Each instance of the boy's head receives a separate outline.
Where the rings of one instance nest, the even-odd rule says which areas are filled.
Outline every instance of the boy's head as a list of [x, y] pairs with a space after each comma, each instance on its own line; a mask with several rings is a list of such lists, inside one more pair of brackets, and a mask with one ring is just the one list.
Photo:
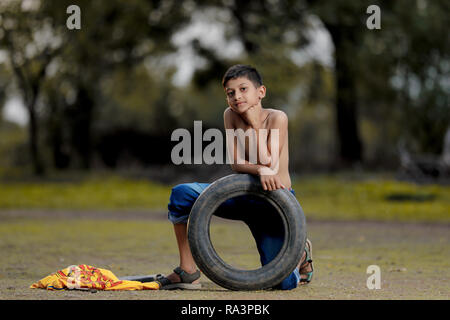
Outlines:
[[245, 111], [250, 107], [260, 103], [261, 99], [265, 97], [266, 89], [262, 82], [262, 77], [256, 69], [248, 65], [243, 65], [239, 64], [231, 67], [227, 70], [222, 80], [222, 84], [226, 93], [229, 106], [236, 111], [240, 113]]
[[259, 86], [263, 85], [262, 78], [258, 71], [254, 68], [252, 66], [248, 65], [237, 64], [229, 68], [226, 72], [223, 77], [222, 84], [225, 89], [226, 85], [229, 80], [232, 79], [240, 78], [241, 77], [246, 78], [252, 82], [256, 88], [261, 87]]

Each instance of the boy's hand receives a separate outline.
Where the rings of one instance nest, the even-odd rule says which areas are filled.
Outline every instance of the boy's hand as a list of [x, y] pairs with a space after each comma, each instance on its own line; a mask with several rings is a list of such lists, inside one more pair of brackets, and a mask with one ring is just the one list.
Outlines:
[[286, 188], [281, 181], [280, 177], [276, 173], [275, 175], [274, 171], [267, 167], [258, 170], [258, 174], [260, 175], [260, 181], [264, 190], [273, 191], [281, 188], [286, 189]]
[[231, 106], [231, 110], [238, 114], [242, 118], [252, 127], [254, 128], [258, 128], [259, 126], [259, 117], [258, 119], [259, 114], [257, 113], [254, 105], [252, 105], [247, 107], [244, 111], [237, 109], [233, 106]]
[[256, 112], [256, 108], [254, 106], [250, 106], [246, 111], [242, 113], [242, 116], [249, 125], [254, 128], [258, 128], [259, 126], [259, 113]]

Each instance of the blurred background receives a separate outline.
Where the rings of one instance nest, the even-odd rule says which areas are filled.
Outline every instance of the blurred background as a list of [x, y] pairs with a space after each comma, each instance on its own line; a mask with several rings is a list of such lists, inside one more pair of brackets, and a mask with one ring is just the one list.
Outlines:
[[[112, 270], [117, 275], [168, 273], [177, 264], [178, 252], [171, 225], [167, 220], [167, 206], [173, 185], [186, 182], [211, 182], [232, 172], [228, 165], [174, 165], [170, 154], [177, 141], [171, 141], [172, 131], [184, 127], [193, 134], [194, 120], [202, 120], [203, 133], [209, 128], [223, 129], [223, 114], [227, 102], [220, 82], [225, 71], [234, 64], [251, 64], [260, 71], [268, 91], [262, 106], [282, 110], [288, 115], [291, 182], [307, 219], [308, 236], [314, 243], [316, 270], [312, 287], [290, 292], [265, 292], [261, 295], [220, 292], [203, 276], [207, 290], [182, 294], [96, 293], [106, 299], [194, 299], [267, 298], [448, 299], [450, 260], [450, 102], [449, 0], [299, 0], [211, 1], [173, 0], [0, 0], [0, 252], [0, 299], [90, 299], [87, 294], [61, 291], [51, 293], [27, 289], [33, 282], [70, 264], [87, 264]], [[220, 222], [210, 227], [220, 241], [213, 246], [238, 266], [260, 261], [247, 228]], [[367, 290], [366, 266], [376, 264], [382, 269], [382, 290]], [[368, 29], [367, 22], [375, 12], [366, 13], [370, 4], [380, 7], [380, 29]], [[80, 29], [67, 28], [77, 23], [71, 4], [80, 8]]]
[[[42, 205], [42, 195], [31, 192], [25, 197], [25, 185], [18, 182], [47, 183], [54, 182], [109, 181], [104, 177], [116, 177], [122, 183], [142, 180], [166, 186], [189, 181], [211, 181], [232, 171], [225, 165], [173, 165], [169, 154], [176, 143], [170, 140], [173, 129], [186, 128], [192, 132], [194, 120], [203, 120], [203, 129], [218, 128], [223, 131], [223, 114], [226, 104], [221, 79], [227, 68], [236, 63], [251, 64], [260, 71], [268, 91], [262, 106], [282, 109], [289, 117], [290, 168], [293, 179], [316, 195], [318, 189], [336, 192], [343, 186], [332, 177], [390, 179], [413, 182], [413, 190], [387, 191], [382, 198], [394, 201], [432, 201], [440, 196], [436, 193], [423, 191], [416, 183], [439, 184], [447, 194], [450, 177], [450, 67], [448, 30], [450, 5], [444, 0], [351, 1], [275, 0], [243, 1], [139, 0], [77, 1], [3, 0], [0, 4], [0, 174], [4, 191], [2, 207], [59, 207], [56, 203]], [[367, 6], [377, 4], [381, 10], [381, 29], [369, 30], [366, 25], [368, 17]], [[66, 23], [71, 15], [65, 9], [74, 4], [81, 8], [81, 29], [69, 30]], [[118, 200], [125, 207], [147, 205]], [[320, 182], [317, 187], [304, 177], [318, 177]], [[448, 218], [448, 198], [440, 213]], [[59, 205], [77, 207], [72, 195], [69, 201]], [[164, 194], [160, 203], [163, 208], [168, 195]], [[11, 191], [16, 184], [17, 198]], [[53, 198], [58, 192], [49, 191]]]

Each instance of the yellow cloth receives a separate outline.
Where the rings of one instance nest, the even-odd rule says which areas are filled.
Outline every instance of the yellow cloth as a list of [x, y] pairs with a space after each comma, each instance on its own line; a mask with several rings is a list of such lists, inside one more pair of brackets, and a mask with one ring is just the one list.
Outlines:
[[119, 280], [111, 271], [83, 264], [76, 266], [70, 266], [62, 270], [60, 270], [46, 277], [31, 285], [30, 288], [41, 288], [49, 290], [75, 289], [86, 290], [90, 289], [103, 290], [158, 290], [160, 286], [158, 282], [152, 282], [142, 283], [138, 281]]

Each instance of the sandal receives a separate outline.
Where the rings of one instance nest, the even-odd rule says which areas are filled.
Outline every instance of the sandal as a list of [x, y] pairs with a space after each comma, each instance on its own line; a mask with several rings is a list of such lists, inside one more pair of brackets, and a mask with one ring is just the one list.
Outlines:
[[[306, 256], [305, 260], [301, 266], [299, 267], [299, 271], [300, 275], [304, 275], [308, 276], [305, 278], [301, 278], [299, 282], [302, 284], [307, 284], [311, 282], [313, 275], [314, 270], [312, 262], [313, 262], [312, 257], [312, 246], [311, 241], [307, 238], [305, 248]], [[311, 271], [309, 272], [301, 273], [300, 270], [307, 266], [308, 262], [309, 263], [311, 267]]]
[[173, 282], [165, 276], [160, 276], [154, 281], [160, 284], [160, 288], [158, 289], [162, 290], [185, 289], [190, 290], [201, 289], [201, 283], [191, 283], [200, 278], [200, 271], [197, 271], [191, 274], [188, 273], [179, 267], [178, 267], [173, 270], [180, 278], [181, 282]]

